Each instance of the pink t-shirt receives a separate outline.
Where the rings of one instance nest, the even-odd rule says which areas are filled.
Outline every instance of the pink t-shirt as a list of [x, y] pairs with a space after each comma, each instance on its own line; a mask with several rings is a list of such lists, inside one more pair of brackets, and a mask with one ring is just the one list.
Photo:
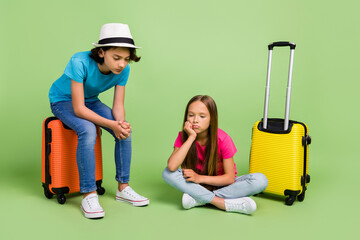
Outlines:
[[[218, 128], [218, 170], [217, 175], [223, 175], [224, 173], [223, 163], [223, 159], [227, 159], [233, 157], [237, 151], [237, 150], [230, 136], [222, 130]], [[196, 140], [196, 143], [198, 155], [199, 160], [196, 166], [196, 167], [200, 172], [202, 171], [204, 167], [205, 157], [205, 147], [207, 146], [201, 146]], [[180, 148], [182, 145], [182, 132], [179, 132], [177, 139], [175, 140], [174, 147]], [[234, 164], [235, 170], [235, 176], [237, 173], [236, 164]]]

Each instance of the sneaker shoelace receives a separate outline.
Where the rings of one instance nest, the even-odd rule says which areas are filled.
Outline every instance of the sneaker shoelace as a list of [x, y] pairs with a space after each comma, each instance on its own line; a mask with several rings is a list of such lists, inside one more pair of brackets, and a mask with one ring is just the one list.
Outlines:
[[230, 202], [232, 203], [227, 203], [227, 204], [231, 210], [239, 208], [242, 210], [246, 210], [246, 203], [245, 201], [240, 203], [236, 203]]
[[98, 197], [96, 196], [91, 196], [93, 197], [86, 198], [86, 200], [88, 204], [88, 206], [92, 209], [100, 209], [101, 207], [98, 201]]
[[129, 187], [128, 189], [124, 189], [127, 194], [134, 198], [139, 198], [140, 196], [140, 195], [136, 193], [133, 189]]

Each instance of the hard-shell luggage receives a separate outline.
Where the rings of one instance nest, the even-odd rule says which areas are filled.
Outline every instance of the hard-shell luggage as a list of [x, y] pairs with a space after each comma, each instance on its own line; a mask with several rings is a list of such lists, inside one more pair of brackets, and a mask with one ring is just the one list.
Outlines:
[[[79, 181], [79, 176], [76, 159], [77, 139], [77, 133], [71, 129], [55, 117], [49, 117], [44, 120], [42, 134], [42, 184], [45, 196], [50, 200], [56, 193], [59, 204], [64, 204], [66, 200], [65, 194], [80, 192]], [[102, 162], [101, 137], [101, 131], [99, 127], [97, 127], [97, 135], [95, 147], [96, 169], [96, 178], [97, 192], [101, 195], [105, 193], [105, 188], [101, 187], [103, 175]]]
[[[292, 205], [296, 198], [300, 201], [304, 201], [307, 186], [310, 181], [310, 177], [308, 174], [308, 154], [309, 148], [308, 146], [311, 142], [308, 129], [305, 123], [289, 120], [290, 99], [294, 51], [296, 44], [289, 42], [275, 42], [268, 45], [269, 52], [267, 78], [264, 113], [263, 119], [254, 124], [252, 132], [252, 140], [250, 156], [250, 173], [261, 172], [268, 178], [268, 186], [264, 192], [288, 197], [285, 200], [286, 205]], [[290, 60], [289, 75], [287, 89], [285, 115], [285, 119], [280, 119], [268, 118], [269, 91], [270, 87], [270, 76], [272, 55], [273, 47], [290, 46]]]

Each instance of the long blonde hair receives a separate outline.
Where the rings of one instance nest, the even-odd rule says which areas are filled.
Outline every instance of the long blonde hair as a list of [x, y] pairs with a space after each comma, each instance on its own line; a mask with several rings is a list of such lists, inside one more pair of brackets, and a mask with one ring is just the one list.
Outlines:
[[[186, 107], [184, 118], [183, 127], [187, 120], [188, 110], [191, 103], [198, 101], [200, 101], [205, 104], [210, 114], [210, 124], [208, 130], [208, 140], [206, 144], [205, 151], [205, 164], [203, 172], [200, 173], [196, 168], [196, 165], [199, 160], [197, 152], [196, 141], [193, 142], [185, 159], [181, 166], [182, 168], [186, 168], [191, 169], [198, 173], [211, 176], [217, 176], [218, 156], [218, 140], [217, 136], [218, 128], [218, 117], [217, 108], [214, 100], [210, 96], [206, 95], [197, 95], [192, 98], [188, 103]], [[183, 129], [182, 134], [182, 141], [184, 142], [188, 139], [188, 135]]]

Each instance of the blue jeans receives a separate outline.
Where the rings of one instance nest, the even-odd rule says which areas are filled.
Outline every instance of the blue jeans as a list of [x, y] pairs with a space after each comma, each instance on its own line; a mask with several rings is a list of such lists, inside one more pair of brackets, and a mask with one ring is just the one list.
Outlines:
[[[78, 141], [76, 157], [79, 175], [80, 187], [80, 192], [85, 193], [94, 191], [97, 189], [95, 177], [95, 153], [96, 131], [96, 125], [90, 121], [77, 117], [73, 110], [72, 101], [64, 101], [60, 102], [51, 103], [51, 109], [54, 115], [78, 134]], [[129, 181], [131, 157], [131, 136], [124, 140], [117, 139], [111, 129], [102, 127], [115, 137], [115, 149], [116, 181], [123, 183], [128, 183]], [[93, 102], [85, 103], [86, 107], [90, 109], [99, 115], [110, 120], [114, 120], [111, 109], [99, 100]]]
[[163, 172], [162, 176], [165, 182], [182, 192], [189, 194], [192, 197], [199, 202], [204, 203], [210, 203], [215, 196], [225, 199], [231, 199], [249, 196], [259, 193], [265, 190], [268, 184], [268, 181], [264, 174], [260, 173], [255, 173], [236, 177], [235, 181], [233, 184], [219, 188], [212, 192], [207, 189], [201, 185], [196, 183], [191, 182], [187, 182], [184, 177], [181, 169], [171, 172], [167, 167]]

